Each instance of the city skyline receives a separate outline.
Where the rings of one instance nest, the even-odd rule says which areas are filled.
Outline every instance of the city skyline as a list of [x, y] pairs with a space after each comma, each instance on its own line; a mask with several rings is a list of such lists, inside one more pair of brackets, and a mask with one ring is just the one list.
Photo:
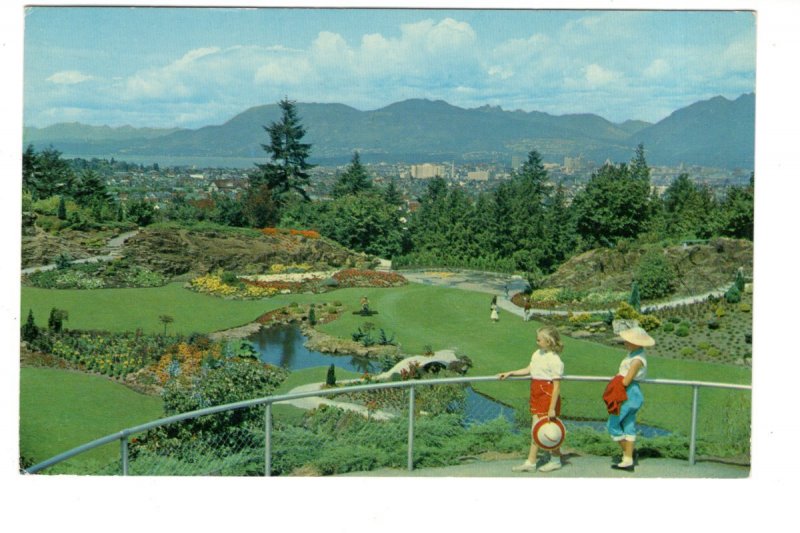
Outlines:
[[491, 9], [460, 9], [196, 8], [28, 7], [25, 18], [24, 95], [24, 125], [41, 127], [64, 122], [114, 126], [195, 128], [223, 122], [250, 107], [274, 103], [285, 96], [297, 102], [343, 103], [360, 110], [370, 110], [410, 98], [440, 99], [459, 107], [499, 106], [506, 110], [540, 111], [552, 114], [593, 113], [615, 122], [630, 120], [659, 121], [681, 107], [719, 95], [732, 99], [755, 90], [756, 24], [753, 11], [638, 11]]

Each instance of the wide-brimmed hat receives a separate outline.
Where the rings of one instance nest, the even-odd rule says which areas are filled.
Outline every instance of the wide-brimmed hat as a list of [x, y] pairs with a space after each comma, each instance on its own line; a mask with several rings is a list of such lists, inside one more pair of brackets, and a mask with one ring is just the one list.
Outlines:
[[546, 450], [552, 450], [560, 447], [564, 440], [566, 435], [566, 429], [563, 423], [557, 418], [542, 418], [532, 427], [532, 437], [537, 446]]
[[655, 345], [655, 341], [642, 327], [633, 327], [620, 332], [619, 335], [626, 341], [637, 346], [646, 347]]

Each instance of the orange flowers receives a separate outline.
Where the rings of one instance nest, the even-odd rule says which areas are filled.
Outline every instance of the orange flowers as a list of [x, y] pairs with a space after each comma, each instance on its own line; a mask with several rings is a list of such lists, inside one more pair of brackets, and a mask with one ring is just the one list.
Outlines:
[[320, 238], [320, 234], [314, 230], [307, 230], [287, 229], [268, 227], [262, 229], [261, 232], [266, 235], [271, 236], [277, 236], [281, 234], [285, 234], [301, 236], [311, 239], [316, 239]]

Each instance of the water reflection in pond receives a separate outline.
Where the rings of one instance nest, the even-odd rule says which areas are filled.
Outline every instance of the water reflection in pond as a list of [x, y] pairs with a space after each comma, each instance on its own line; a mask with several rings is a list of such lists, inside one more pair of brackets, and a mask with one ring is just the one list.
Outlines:
[[[248, 338], [262, 361], [292, 370], [334, 365], [338, 368], [361, 373], [379, 374], [382, 370], [378, 361], [365, 357], [341, 355], [332, 355], [310, 350], [304, 346], [306, 338], [298, 327], [293, 325], [280, 325], [262, 329]], [[502, 416], [513, 422], [514, 410], [477, 393], [467, 385], [466, 410], [467, 422], [484, 422]]]
[[[294, 370], [316, 367], [327, 367], [333, 364], [338, 368], [361, 373], [379, 374], [382, 370], [379, 362], [366, 357], [343, 355], [332, 355], [310, 350], [304, 346], [306, 339], [299, 327], [292, 325], [279, 325], [262, 329], [248, 338], [263, 362]], [[513, 423], [515, 414], [513, 409], [475, 392], [472, 387], [466, 386], [466, 419], [467, 423], [491, 421], [501, 416]], [[565, 424], [568, 429], [579, 427], [588, 427], [602, 432], [606, 431], [604, 421], [575, 421], [565, 420]], [[669, 435], [667, 431], [657, 428], [637, 425], [641, 435], [647, 437]]]

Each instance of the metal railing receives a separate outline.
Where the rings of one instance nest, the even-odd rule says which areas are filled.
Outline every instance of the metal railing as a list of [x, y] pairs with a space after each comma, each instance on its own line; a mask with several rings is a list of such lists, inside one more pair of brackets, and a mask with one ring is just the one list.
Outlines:
[[[414, 439], [415, 388], [440, 385], [467, 384], [498, 381], [497, 376], [481, 376], [375, 383], [272, 396], [233, 403], [192, 411], [156, 420], [119, 431], [69, 450], [25, 469], [23, 473], [34, 474], [81, 454], [118, 440], [120, 447], [120, 473], [124, 476], [129, 474], [129, 457], [128, 448], [130, 436], [149, 430], [200, 417], [230, 411], [264, 405], [264, 456], [265, 460], [264, 475], [271, 476], [272, 454], [272, 406], [277, 403], [312, 397], [320, 397], [385, 389], [409, 389], [408, 408], [407, 469], [413, 471]], [[689, 463], [694, 465], [696, 461], [697, 428], [699, 393], [700, 388], [710, 388], [744, 390], [753, 390], [749, 385], [695, 381], [660, 379], [645, 379], [638, 382], [643, 384], [665, 386], [682, 386], [691, 387], [692, 391], [691, 422], [689, 444]], [[595, 376], [568, 376], [563, 376], [563, 381], [608, 383], [609, 377]], [[528, 377], [508, 378], [506, 381], [528, 381]]]

